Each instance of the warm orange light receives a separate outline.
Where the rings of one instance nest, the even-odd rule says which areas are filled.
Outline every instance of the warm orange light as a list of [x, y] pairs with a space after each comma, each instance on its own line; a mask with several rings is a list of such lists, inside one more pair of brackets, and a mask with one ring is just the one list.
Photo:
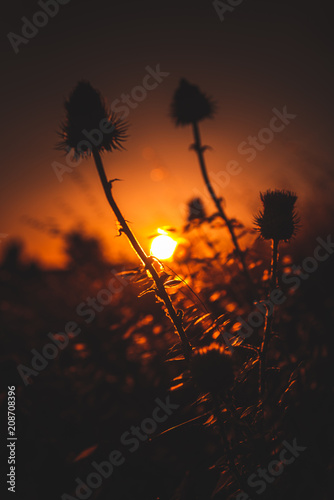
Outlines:
[[172, 237], [168, 236], [166, 232], [160, 229], [158, 229], [159, 236], [155, 237], [152, 242], [151, 247], [151, 255], [152, 255], [160, 260], [165, 260], [171, 258], [177, 246], [177, 243]]

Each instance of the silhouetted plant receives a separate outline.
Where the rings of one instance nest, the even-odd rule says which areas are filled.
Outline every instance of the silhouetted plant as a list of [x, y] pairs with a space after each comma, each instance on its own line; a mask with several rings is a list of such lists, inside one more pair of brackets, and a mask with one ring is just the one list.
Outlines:
[[233, 386], [234, 376], [231, 356], [222, 345], [215, 342], [211, 344], [211, 345], [199, 348], [194, 350], [190, 363], [190, 367], [193, 380], [204, 393], [209, 392], [214, 395], [217, 395], [223, 397], [229, 389]]
[[186, 79], [181, 79], [179, 86], [175, 91], [171, 107], [171, 115], [177, 126], [182, 126], [191, 125], [195, 142], [191, 147], [196, 152], [200, 166], [201, 172], [208, 190], [221, 218], [223, 219], [230, 234], [237, 255], [241, 263], [245, 275], [253, 291], [255, 290], [245, 259], [244, 253], [241, 249], [237, 238], [232, 220], [228, 218], [222, 205], [222, 199], [218, 197], [214, 190], [209, 177], [204, 157], [204, 152], [210, 147], [202, 145], [199, 128], [199, 122], [207, 118], [213, 118], [216, 107], [213, 100], [200, 91], [198, 87], [189, 83]]
[[263, 204], [263, 209], [255, 218], [255, 224], [263, 239], [267, 239], [279, 242], [280, 241], [288, 241], [295, 235], [298, 228], [299, 220], [295, 210], [295, 204], [297, 200], [297, 196], [293, 192], [282, 190], [269, 190], [264, 193], [259, 193]]
[[[126, 138], [127, 124], [114, 115], [108, 112], [106, 105], [100, 93], [87, 82], [83, 81], [78, 83], [65, 103], [66, 115], [66, 120], [62, 127], [62, 140], [57, 147], [67, 150], [73, 149], [76, 156], [86, 157], [92, 154], [107, 199], [119, 223], [119, 234], [124, 233], [144, 266], [148, 274], [153, 280], [155, 285], [152, 290], [164, 304], [181, 342], [185, 358], [189, 359], [191, 347], [183, 327], [183, 315], [181, 311], [176, 312], [164, 286], [165, 276], [159, 274], [155, 268], [153, 258], [147, 255], [133, 233], [118, 206], [112, 194], [112, 185], [115, 180], [108, 181], [104, 168], [101, 155], [104, 151], [111, 151], [122, 148], [122, 144]], [[89, 143], [84, 133], [85, 131], [89, 133], [99, 132], [99, 137], [104, 136], [100, 141], [95, 141], [94, 145]], [[101, 129], [108, 131], [102, 134]]]
[[[62, 140], [57, 144], [58, 149], [73, 150], [76, 157], [85, 157], [90, 156], [94, 149], [100, 152], [124, 149], [122, 144], [127, 138], [127, 124], [107, 109], [106, 105], [99, 92], [94, 89], [88, 81], [80, 81], [70, 95], [69, 99], [65, 102], [66, 116], [66, 120], [62, 125], [60, 134]], [[94, 146], [88, 141], [87, 133], [91, 134], [95, 133], [99, 130], [98, 146]]]
[[[80, 82], [71, 94], [65, 105], [67, 113], [65, 122], [62, 128], [62, 140], [60, 147], [67, 150], [73, 149], [76, 156], [87, 157], [92, 154], [107, 199], [119, 223], [119, 232], [126, 235], [134, 250], [144, 266], [148, 275], [154, 282], [154, 287], [144, 291], [153, 291], [164, 304], [181, 342], [183, 353], [186, 360], [191, 361], [189, 367], [194, 378], [203, 389], [208, 389], [213, 399], [213, 411], [219, 424], [220, 432], [232, 472], [242, 488], [247, 487], [238, 471], [225, 429], [220, 407], [221, 398], [231, 386], [234, 380], [231, 361], [222, 348], [212, 348], [196, 351], [195, 358], [191, 360], [192, 349], [186, 335], [183, 325], [183, 314], [181, 310], [176, 311], [165, 288], [165, 283], [168, 284], [168, 275], [158, 272], [154, 265], [154, 259], [146, 254], [127, 223], [114, 198], [112, 191], [113, 181], [108, 181], [101, 158], [101, 152], [122, 148], [122, 144], [126, 138], [127, 125], [109, 112], [101, 95], [88, 82]], [[110, 131], [96, 144], [91, 144], [85, 140], [83, 131], [90, 132], [100, 131], [97, 136], [101, 137], [101, 123], [106, 127], [110, 127]], [[193, 120], [197, 120], [206, 115], [208, 111], [205, 107], [205, 99], [200, 108], [200, 114], [191, 116]], [[181, 119], [186, 120], [186, 112]], [[202, 366], [204, 360], [206, 368]], [[194, 121], [194, 126], [198, 123]]]
[[[269, 294], [277, 287], [277, 272], [279, 256], [278, 249], [280, 241], [288, 241], [295, 235], [299, 225], [299, 218], [296, 213], [295, 204], [297, 200], [297, 196], [292, 192], [283, 190], [269, 190], [264, 193], [259, 193], [264, 207], [254, 219], [255, 226], [263, 239], [272, 240], [272, 249], [271, 270]], [[270, 315], [267, 307], [266, 316], [266, 320], [263, 339], [260, 352], [259, 387], [261, 398], [264, 395], [265, 385], [266, 357], [272, 332], [273, 312]]]
[[[251, 499], [255, 496], [244, 477], [267, 459], [267, 444], [273, 440], [271, 432], [274, 427], [268, 429], [268, 434], [262, 432], [264, 419], [257, 391], [257, 373], [253, 368], [260, 364], [259, 386], [261, 403], [264, 395], [267, 351], [272, 331], [272, 316], [267, 308], [265, 325], [261, 348], [245, 343], [236, 333], [236, 320], [246, 310], [238, 295], [238, 288], [233, 293], [233, 286], [227, 287], [235, 276], [236, 265], [232, 263], [222, 270], [216, 258], [209, 259], [206, 255], [202, 260], [196, 255], [188, 257], [185, 262], [198, 293], [190, 296], [191, 288], [184, 278], [171, 279], [154, 258], [147, 255], [133, 233], [114, 199], [112, 189], [114, 180], [108, 181], [101, 158], [102, 153], [122, 149], [127, 136], [127, 124], [109, 112], [101, 94], [87, 82], [80, 82], [65, 103], [67, 118], [62, 128], [62, 140], [59, 147], [67, 151], [74, 150], [74, 156], [86, 157], [93, 156], [106, 197], [118, 221], [120, 234], [124, 233], [144, 267], [140, 280], [145, 289], [142, 293], [153, 292], [162, 301], [182, 344], [170, 348], [167, 361], [182, 361], [183, 373], [177, 372], [174, 389], [185, 389], [193, 404], [195, 398], [198, 405], [197, 416], [179, 425], [183, 425], [203, 417], [207, 418], [205, 426], [217, 425], [223, 446], [223, 452], [218, 438], [214, 439], [214, 455], [218, 450], [221, 456], [212, 468], [217, 467], [225, 478], [219, 481], [213, 496], [223, 495], [225, 499], [237, 484]], [[223, 210], [221, 200], [216, 196], [208, 177], [203, 154], [206, 148], [201, 144], [198, 125], [202, 119], [213, 117], [215, 109], [213, 102], [196, 87], [182, 80], [173, 100], [172, 113], [177, 125], [192, 125], [195, 141], [194, 148], [197, 153], [204, 179], [218, 210], [211, 218], [206, 216], [202, 201], [196, 197], [188, 203], [187, 223], [189, 228], [198, 228], [218, 217], [222, 217], [230, 232], [234, 246], [248, 280], [252, 284], [245, 261], [245, 256], [238, 244], [235, 221], [228, 218]], [[270, 292], [277, 286], [278, 248], [280, 241], [288, 241], [295, 233], [299, 221], [294, 208], [297, 197], [293, 193], [275, 190], [260, 194], [264, 209], [255, 217], [255, 223], [263, 238], [273, 241], [273, 254], [271, 268]], [[128, 339], [132, 332], [141, 337], [136, 348], [145, 349], [146, 339], [151, 333], [153, 338], [160, 341], [159, 326], [163, 332], [163, 325], [153, 325], [153, 318], [144, 318], [142, 323], [132, 316], [128, 320], [129, 326], [123, 337]], [[231, 333], [231, 345], [237, 351], [232, 355], [223, 343], [222, 336], [228, 328]], [[176, 294], [172, 302], [166, 290], [168, 286], [185, 287], [185, 294]], [[85, 132], [91, 135], [102, 138], [91, 145]], [[192, 348], [185, 332], [186, 326], [192, 330]], [[215, 305], [213, 315], [205, 303], [206, 299]], [[203, 276], [206, 271], [206, 261], [211, 261], [211, 267], [207, 277]], [[184, 406], [184, 411], [192, 412], [194, 404]], [[201, 299], [203, 283], [206, 288], [206, 298]], [[203, 267], [200, 278], [197, 272], [199, 263]], [[187, 317], [183, 320], [183, 311], [187, 306]], [[174, 426], [162, 432], [168, 432], [179, 427]], [[146, 351], [154, 352], [154, 348], [149, 346]], [[248, 458], [252, 452], [255, 456], [254, 460]], [[220, 252], [215, 252], [215, 256], [220, 256]]]
[[188, 215], [187, 219], [189, 223], [190, 222], [194, 220], [203, 220], [206, 216], [204, 207], [201, 199], [199, 198], [193, 198], [188, 204]]

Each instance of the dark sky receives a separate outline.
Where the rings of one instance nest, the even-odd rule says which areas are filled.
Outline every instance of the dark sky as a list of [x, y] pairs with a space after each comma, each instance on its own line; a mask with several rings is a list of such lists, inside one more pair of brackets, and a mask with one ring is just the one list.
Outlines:
[[[52, 167], [53, 161], [64, 162], [62, 154], [54, 149], [56, 132], [63, 117], [63, 101], [78, 80], [84, 78], [101, 91], [110, 103], [141, 85], [149, 67], [154, 69], [158, 65], [168, 76], [129, 112], [130, 135], [125, 152], [105, 155], [105, 163], [109, 176], [125, 179], [115, 189], [115, 195], [135, 231], [147, 246], [147, 237], [161, 225], [182, 225], [182, 205], [193, 196], [201, 194], [209, 211], [215, 209], [206, 196], [195, 155], [188, 149], [192, 139], [190, 128], [175, 128], [169, 116], [170, 101], [181, 77], [185, 77], [215, 99], [219, 107], [215, 119], [203, 122], [201, 126], [203, 141], [214, 149], [206, 154], [211, 173], [223, 171], [230, 160], [239, 161], [243, 171], [231, 180], [220, 193], [226, 200], [228, 213], [250, 223], [254, 212], [259, 206], [258, 191], [276, 187], [296, 190], [304, 228], [310, 239], [326, 233], [332, 225], [333, 203], [332, 123], [333, 109], [332, 15], [329, 2], [244, 0], [221, 21], [211, 1], [127, 1], [121, 2], [71, 0], [25, 44], [20, 44], [16, 55], [6, 35], [10, 32], [21, 35], [24, 16], [30, 20], [41, 8], [36, 1], [13, 1], [3, 6], [2, 19], [2, 144], [2, 203], [0, 232], [9, 238], [20, 237], [25, 241], [28, 254], [50, 264], [60, 264], [61, 239], [49, 236], [48, 227], [55, 225], [64, 230], [77, 226], [101, 236], [115, 256], [127, 250], [127, 244], [114, 239], [115, 230], [114, 219], [103, 197], [92, 160], [85, 161], [59, 182]], [[250, 162], [238, 150], [239, 145], [269, 125], [274, 109], [284, 110], [297, 116]]]

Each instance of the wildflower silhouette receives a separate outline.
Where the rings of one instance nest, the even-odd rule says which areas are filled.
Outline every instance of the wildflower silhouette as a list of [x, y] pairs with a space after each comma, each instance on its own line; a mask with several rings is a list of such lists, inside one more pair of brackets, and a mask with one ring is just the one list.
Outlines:
[[214, 190], [209, 178], [204, 157], [204, 152], [210, 147], [202, 145], [199, 128], [199, 122], [207, 118], [213, 118], [216, 108], [214, 101], [199, 90], [197, 86], [191, 84], [185, 79], [181, 79], [178, 87], [175, 92], [171, 106], [171, 115], [177, 126], [182, 126], [191, 125], [193, 132], [195, 143], [190, 147], [196, 152], [204, 181], [221, 218], [223, 219], [229, 232], [238, 258], [242, 266], [246, 278], [254, 293], [254, 286], [245, 259], [245, 254], [241, 249], [234, 229], [233, 222], [229, 219], [224, 210], [222, 204], [222, 199], [218, 197]]
[[179, 86], [174, 95], [174, 98], [171, 106], [172, 116], [175, 120], [177, 125], [185, 126], [186, 125], [191, 125], [200, 121], [206, 118], [213, 118], [215, 111], [215, 105], [213, 100], [200, 91], [198, 87], [190, 84], [187, 80], [181, 79]]
[[[62, 139], [57, 148], [68, 150], [73, 148], [75, 156], [87, 157], [92, 154], [107, 199], [118, 221], [120, 234], [125, 233], [132, 247], [144, 266], [149, 277], [153, 279], [155, 285], [154, 290], [155, 294], [164, 304], [181, 342], [185, 358], [190, 359], [191, 347], [183, 327], [183, 315], [180, 311], [176, 312], [164, 285], [165, 277], [160, 276], [153, 263], [153, 258], [148, 256], [133, 233], [118, 206], [112, 194], [112, 188], [114, 180], [108, 182], [101, 157], [101, 153], [123, 148], [122, 143], [126, 140], [127, 124], [108, 111], [105, 103], [100, 93], [96, 90], [87, 81], [80, 81], [70, 95], [69, 99], [65, 102], [66, 120], [62, 125], [61, 135]], [[87, 133], [90, 135], [98, 133], [100, 140], [93, 143], [87, 142]], [[106, 131], [101, 139], [102, 131]]]
[[[260, 193], [260, 197], [263, 204], [263, 209], [255, 216], [254, 221], [255, 227], [263, 239], [272, 240], [272, 253], [271, 268], [270, 287], [269, 294], [274, 290], [277, 285], [277, 274], [279, 254], [278, 249], [280, 241], [289, 241], [297, 232], [299, 225], [299, 218], [294, 207], [297, 200], [296, 194], [289, 191], [281, 190], [269, 190], [264, 193]], [[269, 311], [267, 309], [263, 340], [261, 345], [260, 356], [260, 363], [259, 386], [260, 395], [262, 398], [265, 390], [265, 381], [266, 359], [271, 333], [273, 318], [273, 313], [269, 315]]]
[[62, 124], [62, 129], [60, 133], [61, 140], [58, 144], [58, 149], [73, 149], [76, 157], [87, 157], [92, 153], [93, 145], [87, 140], [89, 136], [97, 132], [99, 133], [98, 146], [95, 148], [100, 152], [124, 149], [122, 143], [127, 139], [127, 124], [121, 120], [113, 113], [109, 113], [105, 104], [99, 92], [92, 88], [89, 82], [85, 81], [80, 81], [71, 94], [69, 99], [65, 102], [65, 106], [67, 117], [66, 121]]
[[227, 354], [225, 348], [217, 343], [215, 342], [208, 346], [202, 347], [198, 349], [194, 350], [190, 364], [191, 374], [194, 381], [199, 388], [205, 393], [209, 392], [214, 395], [224, 396], [229, 389], [233, 386], [234, 378], [231, 355]]
[[184, 233], [195, 229], [198, 235], [198, 240], [204, 242], [209, 249], [212, 254], [210, 258], [206, 259], [206, 263], [210, 268], [215, 269], [215, 263], [220, 256], [220, 251], [216, 248], [215, 244], [209, 237], [207, 233], [204, 228], [204, 223], [209, 223], [216, 218], [217, 213], [209, 217], [206, 214], [205, 208], [201, 199], [197, 197], [195, 197], [188, 202], [187, 206], [188, 212], [187, 217], [187, 221], [184, 227]]
[[[155, 295], [164, 302], [167, 311], [181, 342], [185, 359], [190, 363], [192, 350], [183, 327], [183, 314], [180, 310], [176, 312], [164, 285], [166, 278], [165, 273], [159, 274], [154, 266], [152, 257], [147, 256], [140, 244], [132, 232], [114, 199], [112, 192], [113, 181], [108, 181], [102, 162], [101, 153], [105, 151], [111, 151], [122, 148], [122, 143], [126, 138], [126, 124], [108, 113], [106, 106], [100, 93], [87, 82], [80, 82], [71, 94], [69, 100], [64, 104], [67, 112], [66, 120], [62, 127], [62, 140], [58, 147], [67, 150], [74, 149], [75, 155], [84, 157], [93, 156], [106, 197], [118, 221], [120, 228], [120, 232], [125, 234], [137, 255], [145, 267], [149, 277], [153, 279], [155, 286]], [[244, 481], [237, 470], [220, 414], [219, 401], [217, 394], [214, 405], [216, 417], [220, 423], [221, 433], [226, 452], [229, 457], [230, 466], [241, 486], [244, 486]], [[107, 141], [103, 140], [98, 145], [84, 144], [83, 132], [101, 130], [101, 124], [107, 124], [111, 126], [111, 132]], [[219, 352], [219, 358], [227, 374], [229, 361]], [[233, 382], [231, 378], [231, 370], [229, 376], [224, 379], [224, 389]], [[196, 376], [196, 366], [198, 375], [200, 362], [195, 360], [195, 378]], [[223, 381], [221, 377], [214, 382], [215, 386]], [[204, 377], [204, 383], [209, 379]]]
[[199, 198], [194, 198], [188, 202], [188, 215], [187, 219], [189, 223], [190, 222], [194, 220], [203, 220], [206, 216], [205, 211], [202, 200]]
[[264, 193], [259, 193], [263, 204], [263, 209], [255, 218], [255, 224], [263, 239], [270, 239], [278, 241], [288, 241], [291, 237], [295, 235], [298, 228], [299, 219], [295, 210], [295, 204], [297, 200], [297, 195], [289, 191], [281, 190], [269, 190]]

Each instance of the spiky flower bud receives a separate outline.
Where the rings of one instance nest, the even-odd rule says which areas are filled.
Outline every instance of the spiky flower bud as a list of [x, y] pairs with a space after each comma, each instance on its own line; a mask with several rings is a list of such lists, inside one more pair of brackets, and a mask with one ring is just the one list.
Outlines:
[[205, 214], [205, 210], [201, 199], [199, 198], [194, 198], [188, 202], [188, 222], [192, 221], [193, 220], [204, 219], [206, 215]]
[[264, 193], [259, 193], [263, 204], [263, 210], [255, 217], [254, 222], [256, 228], [264, 239], [271, 239], [275, 241], [287, 241], [293, 236], [294, 236], [298, 228], [299, 218], [296, 213], [295, 206], [297, 198], [296, 194], [289, 191], [281, 190], [269, 190]]
[[95, 90], [88, 81], [80, 81], [76, 86], [65, 103], [66, 115], [65, 121], [62, 125], [59, 135], [63, 138], [58, 145], [58, 149], [63, 149], [68, 150], [73, 149], [76, 157], [83, 156], [89, 156], [94, 147], [101, 152], [116, 149], [122, 149], [122, 142], [126, 140], [127, 124], [120, 119], [108, 110], [104, 100], [99, 91]]
[[215, 342], [210, 345], [196, 349], [193, 353], [190, 363], [190, 368], [193, 380], [203, 393], [209, 392], [214, 395], [224, 396], [234, 383], [234, 375], [231, 357], [226, 351], [224, 347]]
[[206, 118], [212, 118], [215, 110], [215, 106], [212, 100], [199, 90], [197, 86], [190, 84], [186, 79], [181, 79], [179, 86], [175, 92], [174, 95], [171, 107], [171, 114], [177, 125], [181, 125], [182, 126], [194, 123], [202, 120]]

